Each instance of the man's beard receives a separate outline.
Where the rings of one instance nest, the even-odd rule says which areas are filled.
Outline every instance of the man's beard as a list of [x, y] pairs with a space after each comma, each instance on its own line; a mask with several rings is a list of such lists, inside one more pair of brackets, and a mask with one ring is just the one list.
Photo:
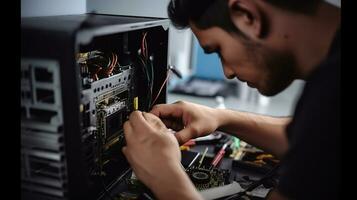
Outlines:
[[291, 84], [295, 77], [295, 71], [296, 63], [294, 58], [291, 53], [287, 52], [279, 51], [264, 47], [252, 44], [255, 46], [249, 46], [250, 55], [249, 55], [257, 67], [264, 73], [263, 80], [258, 81], [261, 83], [255, 85], [260, 93], [266, 96], [273, 96], [279, 93], [285, 89]]

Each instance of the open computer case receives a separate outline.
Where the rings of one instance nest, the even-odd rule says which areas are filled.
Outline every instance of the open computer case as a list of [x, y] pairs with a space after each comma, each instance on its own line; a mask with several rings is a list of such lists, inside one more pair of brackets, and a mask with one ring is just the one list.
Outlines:
[[166, 102], [167, 59], [169, 22], [167, 19], [118, 16], [94, 14], [21, 18], [21, 193], [22, 199], [105, 199], [105, 192], [112, 191], [130, 168], [120, 149], [125, 143], [122, 125], [133, 110], [149, 110], [153, 104]]

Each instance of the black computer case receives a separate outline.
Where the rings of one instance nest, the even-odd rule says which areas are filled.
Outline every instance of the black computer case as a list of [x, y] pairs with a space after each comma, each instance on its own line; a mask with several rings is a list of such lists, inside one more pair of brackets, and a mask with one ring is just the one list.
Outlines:
[[[149, 110], [153, 104], [166, 103], [166, 89], [165, 82], [167, 75], [168, 19], [130, 17], [92, 14], [21, 18], [21, 177], [22, 199], [103, 199], [121, 180], [130, 167], [121, 152], [121, 148], [125, 143], [122, 125], [133, 110]], [[164, 83], [163, 89], [155, 102], [155, 98]]]

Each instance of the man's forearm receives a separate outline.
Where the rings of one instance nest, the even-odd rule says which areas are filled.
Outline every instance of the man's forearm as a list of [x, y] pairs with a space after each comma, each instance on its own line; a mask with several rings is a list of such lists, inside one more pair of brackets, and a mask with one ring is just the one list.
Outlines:
[[225, 132], [232, 134], [252, 145], [256, 146], [279, 157], [283, 156], [287, 150], [288, 146], [288, 143], [285, 132], [286, 125], [288, 124], [291, 119], [287, 117], [285, 118], [272, 117], [249, 113], [229, 110], [218, 110], [218, 118], [220, 125], [219, 130]]

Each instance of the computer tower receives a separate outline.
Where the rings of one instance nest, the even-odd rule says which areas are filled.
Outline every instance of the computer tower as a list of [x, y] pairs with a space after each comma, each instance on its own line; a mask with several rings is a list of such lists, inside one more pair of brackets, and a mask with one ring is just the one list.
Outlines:
[[102, 199], [118, 182], [131, 169], [120, 149], [125, 143], [122, 126], [131, 112], [136, 109], [147, 111], [156, 103], [166, 103], [166, 83], [168, 74], [167, 61], [169, 20], [166, 19], [90, 14], [21, 18], [21, 193], [22, 199]]

